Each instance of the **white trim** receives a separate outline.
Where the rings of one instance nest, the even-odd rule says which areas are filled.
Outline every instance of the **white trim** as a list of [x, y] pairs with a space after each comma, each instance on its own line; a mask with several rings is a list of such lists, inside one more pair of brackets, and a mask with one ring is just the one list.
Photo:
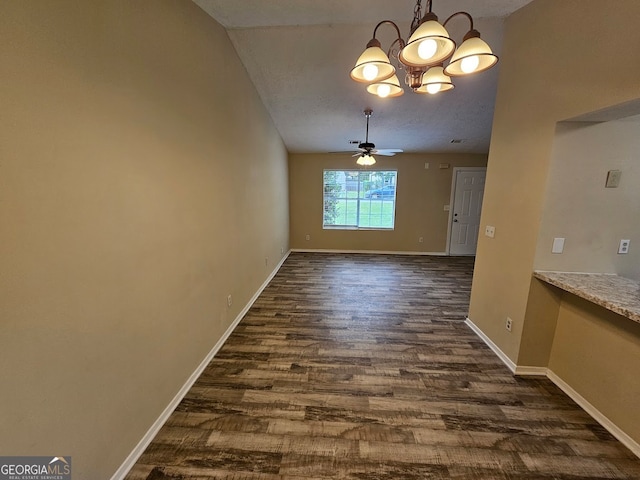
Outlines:
[[168, 419], [178, 405], [220, 349], [265, 288], [273, 278], [289, 255], [291, 251], [290, 249], [284, 256], [269, 276], [242, 310], [192, 374], [149, 429], [111, 478], [111, 480], [121, 480], [125, 477]]
[[493, 341], [489, 338], [467, 317], [465, 322], [505, 364], [516, 376], [545, 376], [559, 388], [604, 428], [631, 451], [635, 455], [640, 458], [640, 444], [637, 442], [616, 425], [574, 389], [551, 370], [545, 367], [525, 366], [519, 366], [509, 359], [509, 357], [497, 347]]
[[312, 253], [327, 253], [350, 254], [371, 254], [394, 255], [410, 255], [433, 256], [448, 256], [447, 252], [434, 252], [400, 251], [388, 251], [366, 250], [352, 250], [330, 249], [291, 249], [291, 252]]
[[541, 376], [545, 377], [548, 376], [548, 368], [544, 367], [530, 366], [522, 366], [516, 365], [516, 368], [514, 374], [518, 376]]
[[548, 370], [547, 377], [584, 410], [610, 433], [638, 457], [640, 457], [640, 444], [637, 442], [616, 425], [581, 395], [551, 370]]
[[516, 364], [478, 327], [467, 317], [465, 322], [485, 343], [503, 362], [510, 370], [514, 375], [516, 371]]
[[514, 375], [523, 376], [547, 376], [548, 369], [546, 367], [526, 366], [519, 366], [514, 362], [478, 327], [467, 317], [465, 322], [485, 343], [502, 361]]

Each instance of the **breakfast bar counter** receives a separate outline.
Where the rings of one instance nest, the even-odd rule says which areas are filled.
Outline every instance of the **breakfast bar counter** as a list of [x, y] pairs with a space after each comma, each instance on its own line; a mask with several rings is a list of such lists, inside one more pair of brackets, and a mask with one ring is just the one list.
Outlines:
[[547, 271], [538, 271], [533, 272], [533, 277], [580, 297], [630, 319], [635, 322], [640, 323], [640, 282], [614, 274], [592, 273], [582, 273]]

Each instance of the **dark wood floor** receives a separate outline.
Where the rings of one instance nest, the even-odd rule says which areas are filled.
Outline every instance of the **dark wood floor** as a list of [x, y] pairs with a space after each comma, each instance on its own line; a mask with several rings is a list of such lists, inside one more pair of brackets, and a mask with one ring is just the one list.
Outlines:
[[127, 480], [191, 479], [277, 480], [342, 479], [632, 479], [640, 479], [640, 461], [547, 379], [516, 378], [463, 322], [467, 314], [473, 265], [471, 258], [292, 253], [288, 259], [129, 474]]

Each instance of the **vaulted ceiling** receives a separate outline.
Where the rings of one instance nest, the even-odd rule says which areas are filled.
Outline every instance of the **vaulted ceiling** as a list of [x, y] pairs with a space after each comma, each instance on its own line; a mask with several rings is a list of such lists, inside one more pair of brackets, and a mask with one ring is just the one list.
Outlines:
[[[454, 79], [455, 89], [435, 95], [418, 95], [404, 85], [405, 93], [402, 97], [381, 99], [366, 92], [364, 86], [351, 80], [349, 72], [371, 38], [377, 22], [388, 19], [397, 22], [406, 41], [416, 4], [415, 0], [242, 0], [192, 0], [225, 27], [238, 54], [290, 152], [296, 153], [348, 151], [353, 149], [351, 141], [363, 141], [365, 134], [364, 108], [373, 108], [370, 124], [370, 139], [380, 148], [399, 148], [407, 152], [488, 153], [499, 66], [471, 77]], [[504, 18], [532, 0], [433, 0], [433, 10], [442, 22], [452, 13], [462, 10], [471, 13], [476, 28], [498, 56], [501, 52]], [[458, 44], [470, 26], [461, 15], [446, 25], [450, 35]], [[379, 29], [377, 37], [386, 51], [395, 37], [393, 28], [385, 25]], [[403, 85], [404, 72], [398, 75]]]

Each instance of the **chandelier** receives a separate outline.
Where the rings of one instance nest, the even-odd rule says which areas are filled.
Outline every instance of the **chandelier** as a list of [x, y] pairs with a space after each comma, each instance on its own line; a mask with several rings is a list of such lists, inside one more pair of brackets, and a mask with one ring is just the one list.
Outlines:
[[[396, 97], [405, 93], [396, 74], [397, 70], [388, 57], [396, 58], [398, 67], [406, 71], [405, 82], [416, 93], [426, 93], [433, 94], [455, 88], [450, 77], [463, 76], [480, 72], [490, 68], [498, 62], [498, 57], [493, 54], [489, 45], [480, 38], [480, 33], [474, 29], [473, 18], [466, 12], [460, 11], [453, 14], [440, 24], [436, 15], [432, 11], [432, 0], [427, 0], [427, 13], [422, 17], [422, 0], [417, 0], [409, 38], [404, 42], [399, 28], [393, 21], [383, 20], [375, 27], [372, 39], [367, 43], [365, 51], [360, 56], [350, 74], [353, 80], [367, 84], [367, 92], [382, 97]], [[470, 27], [457, 50], [455, 41], [451, 39], [445, 27], [450, 20], [457, 16], [465, 16], [469, 21]], [[382, 50], [381, 44], [376, 38], [377, 29], [384, 24], [389, 24], [395, 28], [398, 37], [391, 44], [387, 53]], [[448, 65], [443, 66], [448, 59]]]

